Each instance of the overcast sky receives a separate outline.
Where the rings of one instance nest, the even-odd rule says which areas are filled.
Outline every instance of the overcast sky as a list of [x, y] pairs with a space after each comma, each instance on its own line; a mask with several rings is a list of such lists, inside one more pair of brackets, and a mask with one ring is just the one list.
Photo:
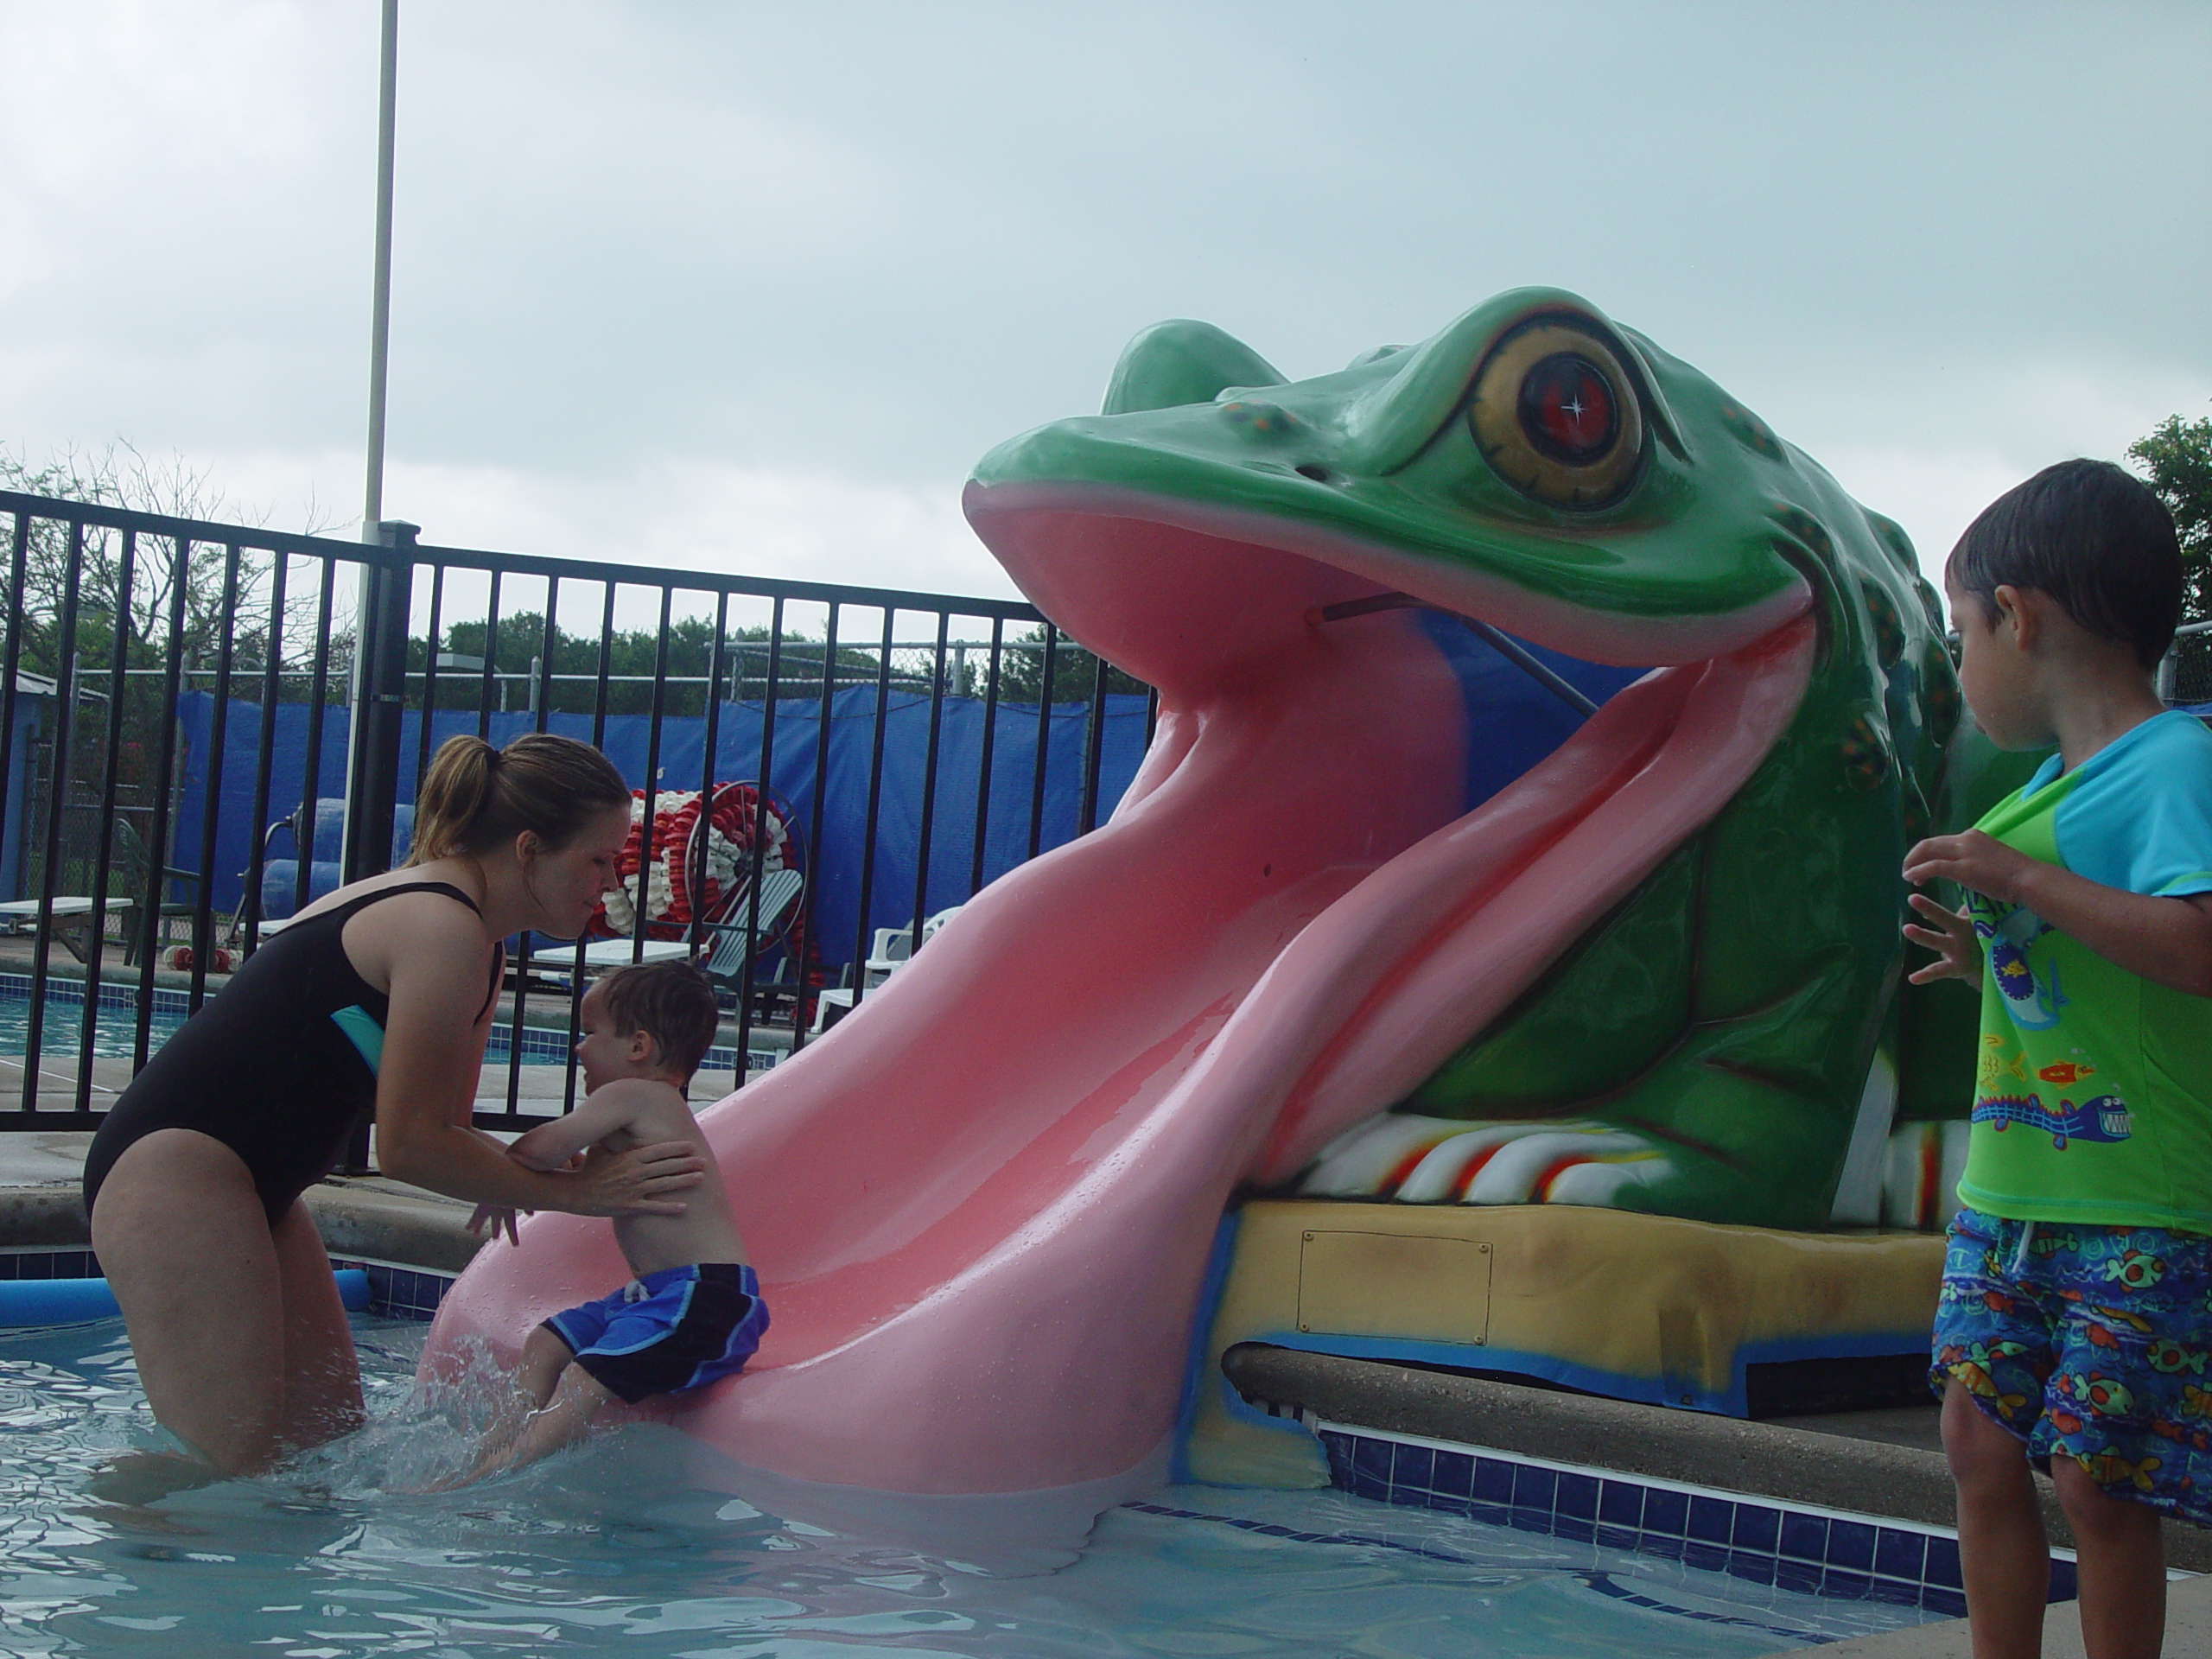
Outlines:
[[[753, 5], [700, 0], [402, 0], [388, 511], [436, 542], [979, 594], [1012, 591], [957, 510], [966, 469], [994, 442], [1038, 423], [1094, 409], [1116, 352], [1139, 327], [1175, 315], [1217, 321], [1294, 377], [1330, 371], [1374, 344], [1421, 340], [1497, 290], [1533, 282], [1571, 287], [1710, 374], [1911, 532], [1931, 566], [1988, 497], [2055, 458], [2120, 454], [2167, 414], [2212, 414], [2212, 5], [2146, 4], [1250, 3]], [[0, 0], [0, 442], [23, 461], [118, 439], [192, 464], [278, 527], [358, 518], [361, 492], [376, 105], [377, 0]]]

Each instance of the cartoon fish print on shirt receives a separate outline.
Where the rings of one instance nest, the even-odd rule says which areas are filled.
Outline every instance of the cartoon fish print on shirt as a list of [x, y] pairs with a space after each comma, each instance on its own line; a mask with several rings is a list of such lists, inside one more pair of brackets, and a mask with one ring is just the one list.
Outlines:
[[2056, 963], [2050, 966], [2048, 986], [2038, 983], [2028, 961], [2028, 945], [2050, 929], [2037, 914], [2023, 908], [2014, 908], [1999, 917], [1988, 900], [1971, 893], [1967, 895], [1974, 932], [1986, 942], [1993, 979], [2004, 997], [2005, 1007], [2014, 1024], [2021, 1029], [2046, 1030], [2059, 1024], [2061, 1008], [2069, 1001], [2062, 991]]

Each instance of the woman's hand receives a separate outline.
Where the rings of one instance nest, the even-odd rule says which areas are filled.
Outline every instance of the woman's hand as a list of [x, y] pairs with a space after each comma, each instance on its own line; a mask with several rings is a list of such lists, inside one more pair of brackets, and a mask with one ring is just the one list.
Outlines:
[[1936, 952], [1936, 959], [1907, 976], [1912, 983], [1926, 983], [1946, 978], [1957, 978], [1980, 985], [1982, 956], [1980, 944], [1968, 916], [1963, 912], [1952, 912], [1926, 894], [1910, 893], [1907, 902], [1934, 926], [1923, 926], [1907, 922], [1902, 929], [1905, 939]]
[[478, 1205], [467, 1226], [467, 1231], [474, 1236], [488, 1224], [491, 1228], [490, 1238], [494, 1241], [504, 1232], [511, 1244], [519, 1245], [517, 1221], [518, 1213], [532, 1213], [526, 1211], [520, 1212], [511, 1207], [486, 1204]]
[[707, 1162], [692, 1142], [677, 1141], [651, 1143], [615, 1154], [594, 1144], [586, 1154], [582, 1171], [565, 1179], [575, 1182], [574, 1203], [562, 1206], [575, 1213], [609, 1216], [641, 1214], [673, 1216], [683, 1214], [687, 1205], [677, 1195], [702, 1183]]

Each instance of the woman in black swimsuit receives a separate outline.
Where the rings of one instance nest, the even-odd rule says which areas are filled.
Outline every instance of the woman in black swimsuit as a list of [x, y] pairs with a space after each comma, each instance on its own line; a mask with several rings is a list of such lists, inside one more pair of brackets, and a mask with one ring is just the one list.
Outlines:
[[250, 1474], [359, 1426], [362, 1395], [348, 1330], [327, 1259], [299, 1194], [335, 1166], [358, 1121], [373, 1114], [379, 1167], [386, 1175], [482, 1205], [496, 1219], [523, 1209], [599, 1215], [680, 1212], [704, 1165], [690, 1144], [675, 1141], [594, 1159], [573, 1173], [532, 1173], [470, 1124], [478, 1074], [502, 967], [501, 940], [524, 929], [572, 938], [586, 926], [629, 831], [630, 791], [599, 752], [569, 739], [535, 734], [498, 751], [472, 737], [443, 745], [420, 788], [410, 866], [329, 894], [259, 949], [229, 983], [156, 1054], [111, 1109], [92, 1142], [85, 1173], [93, 1246], [124, 1316], [143, 1382], [156, 1419], [222, 1472]]

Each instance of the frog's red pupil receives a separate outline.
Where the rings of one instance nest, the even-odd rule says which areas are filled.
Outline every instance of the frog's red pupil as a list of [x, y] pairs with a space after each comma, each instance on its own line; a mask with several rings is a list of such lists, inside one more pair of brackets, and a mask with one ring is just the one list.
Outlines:
[[1532, 365], [1521, 385], [1518, 414], [1523, 430], [1538, 451], [1569, 465], [1586, 465], [1600, 459], [1612, 448], [1618, 433], [1618, 412], [1611, 385], [1594, 364], [1573, 353], [1557, 353]]

